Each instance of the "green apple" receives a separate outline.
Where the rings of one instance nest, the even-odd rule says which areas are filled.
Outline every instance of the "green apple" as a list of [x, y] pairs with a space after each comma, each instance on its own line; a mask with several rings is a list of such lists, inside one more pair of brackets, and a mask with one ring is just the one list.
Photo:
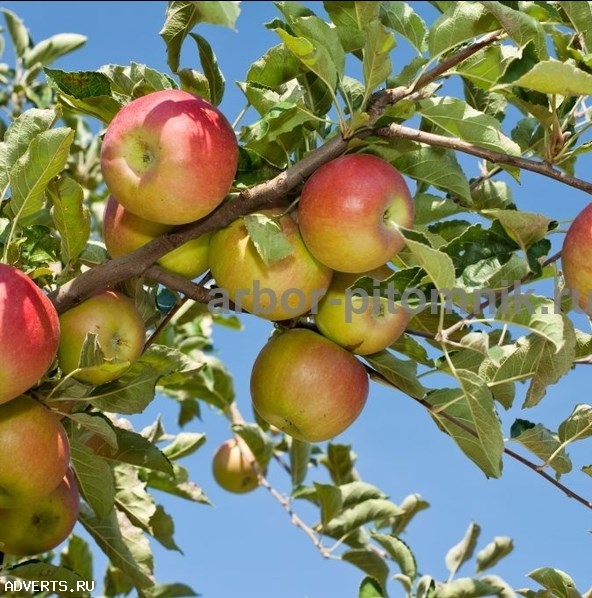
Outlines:
[[212, 463], [212, 469], [214, 478], [220, 487], [230, 492], [237, 493], [247, 493], [258, 487], [259, 481], [258, 465], [254, 456], [247, 444], [240, 437], [225, 440], [215, 451]]
[[386, 297], [381, 297], [378, 292], [358, 290], [356, 295], [355, 281], [364, 276], [368, 276], [377, 281], [383, 281], [394, 273], [389, 267], [385, 266], [363, 274], [336, 273], [327, 292], [320, 301], [315, 317], [315, 322], [320, 332], [326, 337], [356, 354], [367, 355], [381, 351], [396, 341], [403, 334], [412, 314], [400, 304], [396, 304]]
[[[112, 258], [118, 258], [133, 252], [149, 242], [173, 230], [173, 226], [150, 221], [135, 215], [121, 205], [113, 196], [109, 196], [105, 204], [102, 227], [105, 245]], [[180, 246], [159, 259], [157, 263], [171, 272], [190, 279], [194, 279], [208, 270], [208, 256], [211, 233], [207, 233]]]
[[69, 536], [76, 523], [79, 514], [80, 496], [73, 472], [70, 468], [56, 488], [45, 496], [32, 503], [8, 509], [0, 509], [0, 551], [15, 556], [33, 556], [54, 549]]
[[574, 303], [584, 312], [592, 316], [592, 203], [589, 203], [575, 218], [569, 227], [562, 246], [562, 268], [565, 285], [571, 294]]
[[238, 163], [238, 145], [235, 133], [224, 115], [214, 106], [204, 99], [182, 90], [157, 91], [133, 100], [119, 111], [107, 127], [101, 148], [101, 167], [105, 182], [109, 190], [125, 208], [144, 219], [165, 224], [184, 224], [203, 218], [223, 201], [232, 186]]
[[299, 224], [303, 239], [311, 253], [320, 261], [336, 271], [355, 273], [367, 272], [388, 262], [402, 249], [405, 241], [398, 227], [410, 228], [414, 221], [414, 207], [411, 195], [403, 177], [389, 162], [371, 154], [348, 154], [335, 159], [323, 165], [312, 174], [303, 187], [299, 202]]
[[369, 379], [364, 366], [353, 354], [317, 333], [308, 329], [296, 328], [279, 333], [270, 339], [256, 358], [251, 374], [250, 387], [253, 407], [262, 419], [297, 439], [310, 442], [317, 442], [330, 439], [340, 434], [352, 424], [360, 414], [366, 402], [369, 390]]
[[[60, 315], [61, 336], [58, 351], [58, 361], [63, 374], [70, 374], [78, 380], [95, 385], [103, 384], [114, 380], [126, 371], [130, 365], [138, 359], [143, 350], [145, 339], [145, 326], [142, 317], [133, 300], [118, 291], [107, 290], [91, 297]], [[101, 351], [91, 351], [92, 359], [83, 367], [79, 367], [87, 335], [95, 335]]]
[[15, 398], [36, 384], [44, 375], [51, 366], [57, 353], [60, 331], [57, 311], [45, 293], [23, 272], [11, 266], [0, 263], [0, 404]]
[[265, 319], [274, 320], [285, 320], [295, 318], [308, 312], [316, 305], [330, 284], [333, 271], [320, 263], [310, 254], [303, 242], [296, 222], [290, 214], [285, 214], [282, 208], [262, 210], [263, 215], [277, 218], [282, 231], [292, 247], [292, 253], [285, 257], [267, 264], [263, 261], [249, 235], [243, 219], [238, 219], [227, 227], [215, 232], [210, 241], [210, 268], [217, 285], [226, 293], [238, 312], [244, 310]]
[[45, 406], [29, 396], [22, 395], [0, 406], [0, 508], [9, 508], [16, 507], [37, 501], [56, 488], [66, 473], [70, 458], [70, 446], [65, 430], [57, 416]]

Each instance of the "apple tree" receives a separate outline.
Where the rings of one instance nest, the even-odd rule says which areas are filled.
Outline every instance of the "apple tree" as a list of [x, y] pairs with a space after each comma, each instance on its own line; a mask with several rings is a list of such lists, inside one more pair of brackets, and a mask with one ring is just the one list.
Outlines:
[[[84, 36], [62, 33], [36, 43], [18, 14], [4, 9], [4, 42], [13, 46], [16, 63], [0, 65], [2, 115], [0, 153], [0, 243], [3, 263], [20, 270], [46, 292], [60, 317], [78, 310], [91, 297], [114, 291], [131, 299], [145, 326], [146, 339], [138, 357], [114, 357], [91, 329], [86, 331], [72, 372], [56, 361], [24, 394], [55, 412], [67, 433], [72, 467], [81, 497], [78, 525], [58, 550], [18, 557], [5, 550], [0, 567], [6, 597], [34, 594], [8, 586], [10, 580], [75, 581], [103, 577], [103, 597], [137, 595], [147, 598], [197, 595], [183, 580], [155, 580], [151, 541], [174, 551], [175, 518], [159, 503], [155, 491], [195, 503], [197, 512], [209, 500], [182, 460], [204, 446], [208, 430], [193, 432], [206, 405], [228, 420], [230, 442], [214, 471], [220, 484], [236, 492], [265, 486], [320, 555], [344, 561], [360, 570], [359, 598], [401, 595], [420, 597], [515, 595], [518, 591], [496, 573], [496, 564], [513, 550], [511, 539], [500, 536], [481, 543], [475, 523], [445, 557], [451, 577], [442, 580], [425, 571], [404, 539], [406, 529], [428, 504], [412, 492], [397, 504], [356, 469], [354, 447], [341, 444], [338, 436], [318, 441], [272, 424], [258, 412], [239, 412], [231, 373], [213, 353], [212, 323], [238, 328], [241, 316], [212, 309], [212, 298], [222, 287], [224, 264], [190, 277], [166, 267], [165, 257], [196, 239], [217, 239], [216, 260], [232, 263], [238, 253], [236, 235], [215, 236], [239, 221], [254, 260], [281, 271], [302, 250], [279, 222], [283, 215], [297, 212], [302, 189], [316, 173], [342, 156], [373, 156], [402, 174], [413, 193], [413, 220], [397, 220], [401, 242], [380, 282], [357, 269], [340, 283], [342, 293], [355, 286], [380, 301], [407, 296], [413, 310], [389, 346], [362, 355], [322, 339], [332, 349], [318, 357], [333, 365], [332, 347], [339, 351], [341, 374], [347, 380], [353, 371], [367, 383], [388, 385], [394, 396], [416, 402], [435, 423], [434, 434], [445, 434], [488, 478], [502, 477], [504, 460], [518, 460], [527, 471], [590, 510], [592, 502], [571, 489], [571, 481], [592, 475], [590, 462], [572, 462], [567, 448], [592, 436], [592, 405], [573, 400], [558, 426], [533, 420], [528, 411], [552, 395], [552, 384], [592, 361], [592, 339], [587, 318], [570, 290], [588, 293], [592, 284], [592, 224], [578, 228], [573, 281], [563, 281], [560, 251], [552, 254], [550, 237], [559, 227], [552, 203], [536, 214], [522, 210], [512, 191], [528, 172], [592, 194], [592, 187], [577, 162], [591, 149], [588, 98], [592, 93], [592, 2], [430, 2], [439, 15], [429, 24], [406, 2], [277, 3], [275, 19], [263, 25], [277, 34], [277, 42], [251, 65], [240, 84], [246, 108], [235, 126], [238, 149], [237, 170], [223, 201], [203, 217], [180, 225], [168, 224], [117, 258], [105, 245], [103, 215], [109, 195], [101, 160], [104, 134], [128, 104], [162, 90], [183, 90], [219, 107], [226, 86], [213, 46], [199, 33], [202, 22], [232, 28], [250, 3], [174, 1], [164, 4], [160, 40], [170, 70], [165, 73], [135, 62], [75, 72], [58, 69], [54, 61], [84, 44]], [[548, 566], [528, 572], [531, 588], [518, 590], [524, 596], [582, 597], [568, 573]], [[266, 318], [280, 340], [304, 328], [293, 362], [317, 343], [319, 331], [313, 310], [288, 318]], [[157, 396], [169, 398], [177, 419], [136, 429], [134, 416], [143, 412]], [[269, 383], [281, 395], [283, 373], [291, 365], [279, 353], [251, 387], [259, 397]], [[274, 467], [286, 472], [292, 492], [286, 496], [272, 487], [265, 474]], [[107, 571], [92, 573], [90, 555], [96, 549], [107, 555]], [[181, 51], [185, 44], [197, 44], [199, 60], [183, 65]], [[501, 426], [500, 409], [516, 415], [510, 429]], [[298, 508], [304, 504], [318, 515], [306, 522]], [[469, 577], [456, 574], [466, 561], [475, 569]], [[399, 47], [411, 48], [412, 59], [400, 61]], [[35, 596], [73, 595], [59, 588]], [[318, 481], [319, 468], [329, 475], [330, 483]], [[107, 379], [76, 373], [109, 372]], [[20, 297], [0, 295], [3, 304]], [[320, 217], [309, 217], [313, 230]]]

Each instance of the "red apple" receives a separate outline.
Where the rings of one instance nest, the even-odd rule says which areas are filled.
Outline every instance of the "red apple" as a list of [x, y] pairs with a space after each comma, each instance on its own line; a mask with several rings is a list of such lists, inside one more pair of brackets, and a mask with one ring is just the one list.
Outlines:
[[126, 209], [145, 219], [166, 224], [185, 224], [204, 217], [220, 204], [229, 192], [235, 176], [238, 163], [238, 145], [234, 131], [224, 115], [214, 106], [204, 99], [182, 90], [161, 90], [135, 99], [121, 109], [108, 126], [103, 141], [101, 153], [101, 167], [108, 189]]
[[[126, 209], [111, 195], [106, 201], [103, 216], [103, 238], [107, 249], [112, 258], [117, 258], [133, 252], [152, 240], [173, 230], [174, 226], [162, 224], [144, 219]], [[157, 263], [168, 270], [190, 279], [198, 277], [208, 269], [208, 255], [211, 232], [195, 239], [191, 240], [162, 257]]]
[[225, 490], [235, 493], [248, 493], [259, 486], [259, 476], [257, 463], [253, 454], [248, 446], [240, 437], [225, 440], [215, 451], [212, 463], [212, 469], [215, 481]]
[[328, 162], [315, 171], [304, 185], [299, 202], [299, 225], [302, 236], [310, 252], [320, 261], [336, 271], [355, 273], [367, 272], [388, 262], [400, 251], [405, 241], [398, 227], [410, 228], [414, 221], [414, 208], [411, 195], [403, 177], [390, 163], [376, 156], [367, 154], [348, 154]]
[[15, 556], [31, 556], [52, 550], [64, 541], [70, 534], [78, 518], [80, 502], [80, 497], [72, 469], [69, 469], [57, 487], [45, 496], [32, 503], [9, 509], [0, 509], [0, 551]]
[[70, 457], [70, 447], [66, 433], [57, 416], [43, 405], [29, 396], [22, 395], [0, 406], [0, 508], [11, 508], [35, 502], [49, 493], [60, 483], [68, 468]]
[[395, 342], [403, 334], [412, 314], [401, 305], [379, 295], [377, 287], [377, 293], [358, 290], [356, 295], [355, 281], [364, 276], [369, 276], [378, 282], [386, 279], [394, 273], [390, 268], [384, 266], [364, 274], [336, 273], [326, 294], [320, 301], [315, 317], [315, 322], [320, 332], [326, 337], [356, 354], [367, 355], [381, 351]]
[[575, 304], [587, 314], [592, 316], [592, 203], [589, 203], [576, 217], [572, 222], [564, 239], [562, 250], [562, 266], [565, 285], [571, 294]]
[[318, 442], [333, 438], [350, 426], [360, 414], [366, 402], [369, 390], [369, 380], [364, 366], [353, 354], [313, 331], [300, 328], [282, 332], [271, 338], [258, 355], [252, 369], [250, 387], [254, 409], [264, 420], [297, 439], [310, 442]]
[[[96, 385], [112, 381], [125, 372], [131, 364], [137, 360], [143, 351], [145, 339], [145, 327], [142, 317], [133, 300], [119, 292], [108, 290], [93, 296], [60, 315], [61, 335], [58, 353], [59, 366], [64, 374], [70, 374], [78, 380]], [[88, 334], [95, 334], [104, 356], [104, 362], [79, 368], [82, 350]]]
[[58, 315], [52, 303], [40, 288], [25, 274], [17, 268], [0, 263], [0, 404], [13, 399], [37, 383], [51, 366], [56, 356], [59, 339], [59, 324]]
[[296, 221], [288, 214], [284, 214], [282, 208], [263, 210], [262, 214], [279, 218], [281, 230], [292, 246], [292, 253], [282, 259], [273, 261], [266, 266], [250, 238], [242, 217], [229, 226], [214, 233], [210, 242], [210, 269], [217, 284], [234, 304], [238, 311], [243, 310], [269, 320], [283, 320], [295, 318], [311, 310], [326, 291], [333, 274], [331, 269], [319, 263], [309, 252], [303, 242]]

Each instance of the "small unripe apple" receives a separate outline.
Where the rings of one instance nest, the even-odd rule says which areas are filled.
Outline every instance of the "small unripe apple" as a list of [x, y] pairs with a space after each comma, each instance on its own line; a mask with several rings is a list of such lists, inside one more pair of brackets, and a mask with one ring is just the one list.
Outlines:
[[[138, 359], [143, 350], [145, 339], [145, 326], [141, 315], [132, 299], [117, 291], [108, 290], [93, 296], [60, 315], [61, 335], [58, 352], [58, 361], [63, 373], [68, 374], [81, 381], [96, 385], [107, 383], [119, 377], [133, 363]], [[79, 368], [82, 350], [88, 333], [95, 334], [104, 356], [104, 362], [100, 364]]]
[[575, 218], [572, 222], [564, 239], [562, 250], [562, 267], [565, 284], [576, 304], [588, 315], [592, 315], [592, 203], [589, 203]]
[[68, 469], [70, 458], [70, 445], [65, 430], [57, 416], [42, 404], [28, 396], [22, 395], [0, 406], [0, 508], [12, 508], [38, 501], [57, 487]]
[[318, 168], [304, 184], [299, 202], [299, 224], [303, 239], [311, 253], [320, 261], [336, 271], [355, 273], [367, 272], [388, 262], [402, 249], [405, 240], [398, 227], [410, 228], [414, 221], [414, 207], [411, 195], [403, 177], [388, 161], [370, 154], [348, 154], [335, 159]]
[[70, 534], [78, 518], [80, 502], [79, 492], [72, 469], [69, 468], [66, 474], [56, 488], [43, 497], [34, 502], [7, 509], [0, 508], [0, 551], [15, 556], [31, 556], [52, 550], [64, 541]]
[[217, 483], [225, 490], [235, 493], [248, 493], [259, 486], [259, 468], [252, 452], [246, 443], [240, 437], [225, 440], [215, 451], [212, 463], [213, 476]]
[[133, 100], [118, 112], [108, 126], [103, 140], [101, 154], [101, 169], [108, 189], [126, 209], [145, 219], [166, 224], [184, 224], [203, 218], [221, 203], [231, 189], [238, 163], [238, 143], [231, 125], [217, 108], [204, 99], [182, 90], [169, 89], [154, 92]]
[[[133, 252], [149, 242], [173, 230], [173, 226], [150, 221], [140, 217], [125, 209], [112, 195], [106, 201], [103, 216], [103, 237], [107, 250], [112, 258], [118, 258]], [[189, 241], [160, 258], [157, 263], [167, 270], [190, 279], [198, 277], [208, 269], [208, 255], [211, 232]]]
[[394, 273], [389, 267], [385, 266], [364, 274], [336, 273], [327, 292], [321, 300], [315, 318], [315, 322], [320, 332], [326, 337], [356, 354], [367, 355], [381, 351], [395, 342], [403, 334], [412, 314], [402, 306], [376, 292], [356, 291], [354, 283], [363, 276], [368, 276], [377, 281], [384, 280]]
[[297, 439], [310, 442], [318, 442], [331, 439], [346, 430], [359, 416], [366, 402], [369, 390], [369, 380], [364, 366], [353, 354], [317, 333], [308, 329], [296, 328], [279, 333], [270, 339], [256, 358], [251, 374], [250, 388], [254, 408], [262, 419]]
[[60, 331], [57, 311], [45, 293], [23, 272], [12, 266], [0, 264], [0, 404], [19, 396], [37, 383], [52, 365], [57, 353]]

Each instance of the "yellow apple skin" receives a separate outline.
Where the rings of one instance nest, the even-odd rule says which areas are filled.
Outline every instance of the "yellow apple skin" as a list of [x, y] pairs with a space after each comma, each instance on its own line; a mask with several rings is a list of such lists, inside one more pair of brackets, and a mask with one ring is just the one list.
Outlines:
[[232, 186], [238, 164], [238, 143], [231, 125], [219, 110], [204, 99], [182, 90], [160, 90], [135, 99], [121, 109], [109, 124], [103, 139], [101, 154], [101, 169], [108, 189], [126, 209], [145, 219], [166, 224], [184, 224], [203, 218], [222, 202]]
[[22, 395], [0, 406], [0, 508], [12, 508], [31, 503], [39, 500], [57, 487], [68, 469], [70, 458], [70, 446], [65, 430], [56, 415], [43, 405], [29, 396]]
[[61, 335], [58, 353], [59, 364], [64, 374], [69, 374], [78, 369], [81, 352], [87, 333], [95, 333], [108, 365], [124, 364], [122, 368], [95, 366], [84, 368], [72, 375], [78, 380], [96, 385], [107, 383], [120, 376], [142, 353], [145, 340], [145, 324], [133, 300], [119, 292], [108, 290], [93, 296], [60, 315]]
[[35, 502], [9, 509], [0, 509], [0, 551], [15, 556], [31, 556], [52, 550], [68, 538], [78, 518], [80, 502], [80, 496], [72, 470], [68, 469], [66, 474], [56, 488], [46, 495]]
[[259, 486], [259, 476], [257, 472], [257, 465], [254, 457], [248, 446], [242, 439], [234, 438], [225, 441], [215, 451], [212, 463], [213, 477], [220, 487], [230, 492], [241, 494], [250, 492]]
[[576, 217], [572, 222], [564, 239], [562, 250], [562, 269], [566, 287], [570, 292], [574, 301], [580, 309], [589, 315], [592, 315], [592, 203], [589, 203]]
[[315, 316], [315, 322], [320, 332], [326, 337], [352, 352], [361, 355], [367, 355], [381, 351], [395, 342], [403, 333], [411, 317], [410, 312], [400, 305], [396, 305], [386, 297], [374, 297], [371, 292], [366, 296], [356, 297], [352, 290], [347, 291], [360, 277], [369, 276], [378, 281], [384, 280], [394, 273], [389, 267], [385, 266], [367, 273], [358, 274], [344, 273], [335, 273], [331, 284], [325, 296], [320, 300], [318, 310]]
[[348, 428], [361, 413], [366, 402], [369, 390], [369, 380], [364, 366], [353, 354], [317, 333], [308, 329], [298, 328], [282, 332], [271, 338], [258, 355], [252, 368], [250, 386], [253, 407], [264, 420], [297, 439], [309, 442], [319, 442], [333, 438]]
[[299, 223], [302, 236], [310, 252], [320, 261], [336, 271], [358, 273], [369, 271], [391, 260], [403, 247], [404, 239], [398, 227], [409, 228], [413, 225], [415, 214], [413, 201], [404, 178], [389, 162], [371, 154], [348, 154], [334, 159], [318, 168], [304, 184], [299, 202]]
[[0, 264], [0, 404], [13, 399], [29, 389], [39, 381], [51, 366], [56, 356], [59, 339], [59, 321], [57, 311], [45, 293], [23, 272], [12, 266]]
[[[150, 221], [140, 217], [125, 209], [112, 195], [106, 201], [103, 216], [103, 237], [107, 250], [112, 258], [118, 258], [133, 252], [149, 242], [173, 230], [173, 226]], [[163, 256], [157, 263], [169, 271], [189, 279], [193, 279], [205, 273], [208, 268], [209, 241], [212, 233], [208, 233], [186, 243]]]
[[[278, 321], [292, 319], [310, 311], [327, 289], [333, 275], [333, 271], [320, 263], [311, 255], [302, 241], [296, 221], [281, 209], [261, 210], [262, 214], [279, 217], [281, 229], [293, 248], [292, 254], [266, 265], [259, 255], [249, 236], [242, 217], [227, 227], [215, 232], [210, 241], [210, 268], [217, 285], [223, 289], [239, 311], [244, 310], [265, 319]], [[257, 288], [263, 291], [258, 295]]]

